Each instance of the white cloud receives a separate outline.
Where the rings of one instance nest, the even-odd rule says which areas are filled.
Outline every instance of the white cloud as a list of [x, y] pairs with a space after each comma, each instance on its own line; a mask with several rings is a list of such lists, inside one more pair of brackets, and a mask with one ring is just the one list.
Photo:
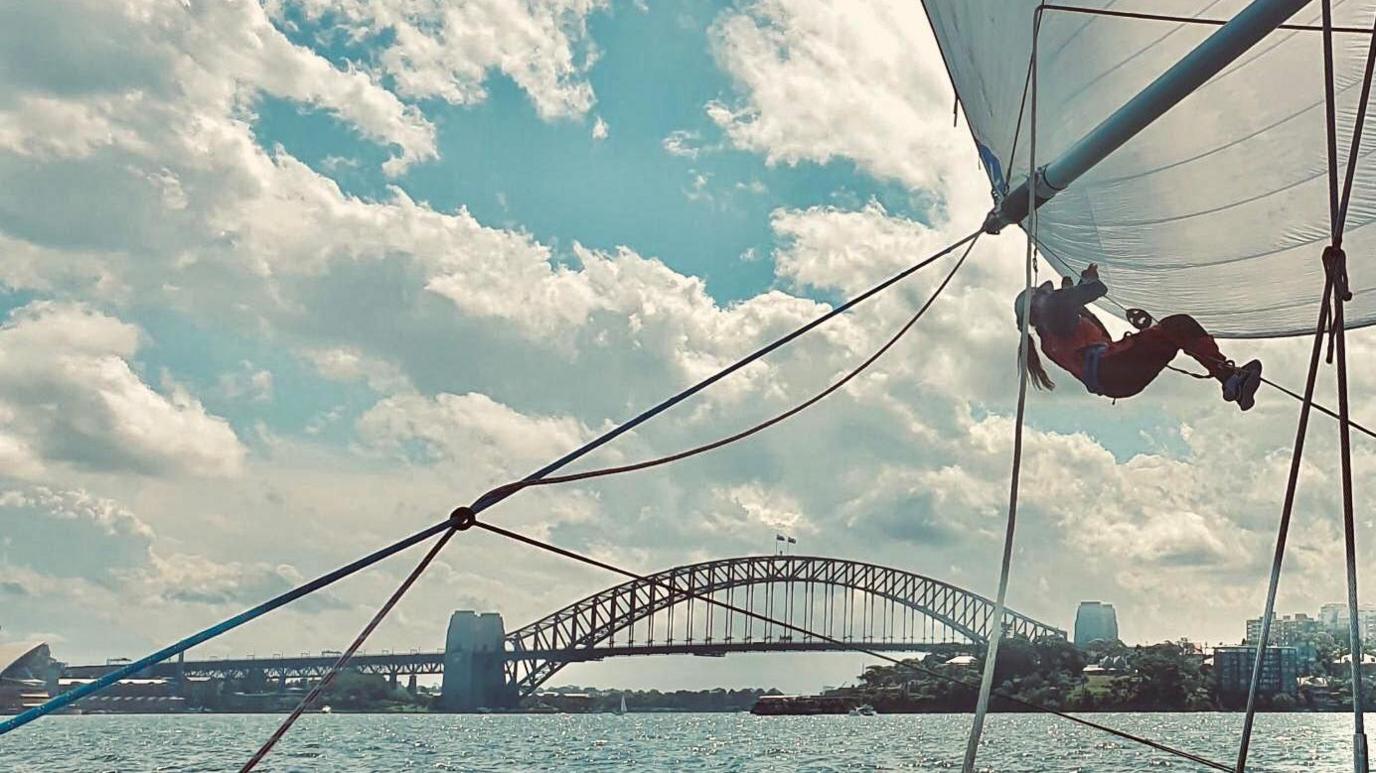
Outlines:
[[[270, 21], [259, 4], [251, 2], [180, 4], [142, 0], [114, 5], [93, 0], [63, 0], [10, 9], [1, 41], [15, 59], [6, 70], [19, 89], [8, 106], [0, 101], [0, 146], [25, 155], [83, 157], [102, 147], [119, 147], [142, 156], [159, 152], [154, 130], [161, 128], [204, 150], [217, 127], [197, 124], [188, 109], [236, 117], [261, 92], [326, 110], [356, 127], [365, 137], [400, 149], [383, 167], [391, 175], [436, 156], [434, 127], [414, 107], [408, 106], [360, 70], [340, 70], [309, 49], [292, 44]], [[60, 24], [64, 35], [50, 40], [44, 61], [63, 60], [62, 67], [38, 67], [22, 58], [35, 43], [21, 37]]]
[[662, 148], [671, 155], [693, 159], [697, 158], [703, 151], [700, 145], [701, 138], [698, 133], [686, 130], [675, 130], [662, 140]]
[[[181, 615], [203, 620], [207, 607], [215, 614], [239, 609], [300, 584], [305, 578], [293, 565], [235, 561], [219, 562], [204, 555], [170, 551], [144, 520], [116, 502], [81, 490], [0, 484], [0, 528], [6, 536], [0, 544], [0, 596], [6, 597], [6, 633], [64, 643], [65, 655], [85, 656], [134, 643], [138, 648], [186, 633]], [[290, 617], [347, 608], [333, 593], [314, 594], [304, 606], [294, 606]], [[34, 626], [40, 618], [52, 619], [59, 627], [54, 633]]]
[[596, 49], [587, 37], [587, 16], [609, 6], [608, 0], [536, 0], [516, 3], [505, 0], [469, 0], [460, 4], [416, 0], [294, 0], [310, 19], [319, 19], [329, 14], [354, 36], [374, 40], [387, 33], [389, 40], [377, 58], [381, 71], [394, 81], [400, 94], [413, 99], [436, 98], [460, 105], [477, 103], [488, 97], [484, 83], [490, 70], [500, 70], [528, 93], [539, 114], [547, 120], [587, 114], [596, 100], [592, 88], [584, 78], [596, 58]]
[[721, 489], [716, 492], [720, 504], [709, 521], [738, 534], [758, 536], [761, 526], [795, 537], [804, 532], [814, 531], [806, 522], [801, 503], [783, 490], [768, 489], [758, 484], [746, 484]]
[[221, 374], [219, 381], [219, 393], [230, 399], [245, 399], [252, 402], [268, 402], [272, 400], [273, 394], [274, 378], [272, 372], [265, 369], [256, 368], [252, 362], [246, 360], [241, 362], [237, 370]]
[[36, 301], [13, 312], [0, 329], [0, 437], [11, 437], [10, 446], [30, 449], [27, 469], [41, 468], [56, 462], [92, 469], [218, 475], [237, 474], [246, 452], [225, 420], [207, 414], [201, 404], [180, 388], [161, 395], [142, 381], [128, 363], [138, 349], [139, 333], [135, 327], [80, 305]]
[[[395, 190], [382, 202], [350, 197], [283, 149], [264, 153], [252, 135], [252, 94], [267, 92], [331, 111], [397, 150], [396, 166], [428, 158], [427, 124], [376, 84], [395, 81], [405, 98], [424, 94], [463, 103], [482, 98], [480, 73], [510, 66], [547, 117], [589, 112], [585, 64], [531, 65], [511, 51], [574, 51], [588, 44], [580, 24], [598, 3], [520, 6], [320, 3], [360, 31], [413, 27], [370, 71], [333, 68], [263, 26], [255, 6], [149, 11], [175, 35], [117, 9], [54, 6], [75, 18], [78, 46], [34, 35], [78, 70], [15, 71], [0, 101], [0, 174], [6, 176], [3, 282], [40, 296], [88, 298], [92, 306], [39, 301], [0, 330], [0, 463], [12, 474], [127, 500], [158, 540], [130, 539], [139, 561], [117, 580], [141, 602], [122, 601], [94, 581], [65, 585], [31, 569], [11, 566], [0, 580], [66, 616], [157, 609], [148, 636], [184, 634], [199, 607], [250, 602], [430, 523], [490, 485], [523, 474], [829, 308], [779, 289], [722, 305], [701, 280], [631, 250], [573, 247], [570, 263], [529, 233], [486, 226], [465, 209], [442, 213]], [[726, 451], [662, 469], [566, 490], [521, 493], [492, 514], [523, 529], [645, 569], [767, 548], [776, 528], [809, 532], [825, 551], [914, 569], [989, 593], [1006, 504], [1013, 369], [1010, 299], [1021, 279], [1019, 239], [988, 240], [912, 334], [865, 376], [802, 416]], [[1271, 394], [1246, 417], [1220, 402], [1210, 386], [1168, 377], [1141, 397], [1115, 405], [1086, 395], [1066, 376], [1054, 394], [1033, 394], [1014, 607], [1064, 625], [1084, 587], [1119, 602], [1130, 636], [1215, 635], [1255, 609], [1294, 409]], [[951, 129], [944, 72], [918, 15], [887, 0], [837, 7], [778, 0], [726, 12], [715, 28], [718, 55], [745, 91], [711, 110], [734, 144], [782, 162], [851, 157], [869, 172], [921, 187], [937, 201], [925, 223], [894, 217], [876, 204], [773, 212], [779, 285], [849, 294], [975, 227], [989, 202], [964, 129]], [[138, 376], [139, 331], [105, 312], [136, 305], [179, 313], [213, 330], [297, 352], [326, 379], [367, 382], [376, 405], [312, 405], [322, 426], [353, 432], [350, 447], [261, 431], [252, 453], [176, 384], [153, 389]], [[926, 271], [583, 461], [588, 466], [647, 458], [710, 440], [782, 410], [826, 385], [879, 345], [931, 290], [947, 262]], [[382, 646], [435, 646], [458, 579], [470, 592], [463, 602], [500, 607], [514, 625], [613, 581], [468, 532], [432, 587], [423, 583], [378, 636]], [[1330, 439], [1317, 429], [1286, 579], [1296, 605], [1337, 593]], [[1297, 373], [1304, 347], [1284, 342], [1230, 345], [1228, 352], [1260, 351], [1275, 374]], [[390, 564], [339, 591], [353, 603], [376, 602], [400, 577]], [[291, 646], [301, 632], [287, 612], [238, 641]], [[356, 630], [357, 618], [323, 611], [314, 630], [331, 642]], [[260, 366], [237, 366], [230, 379], [243, 396], [268, 393]], [[126, 470], [241, 472], [229, 481], [121, 475]], [[1358, 452], [1359, 492], [1376, 491], [1376, 456]], [[677, 133], [664, 140], [666, 153], [704, 153], [701, 138]], [[465, 43], [488, 22], [506, 24], [486, 48]], [[1141, 455], [1120, 434], [1172, 439]], [[1376, 372], [1357, 371], [1364, 395], [1376, 387]], [[507, 33], [530, 17], [529, 40]], [[105, 50], [92, 25], [120, 44]]]
[[609, 135], [609, 127], [605, 120], [599, 116], [597, 117], [592, 130], [592, 136], [594, 140], [605, 140]]
[[870, 202], [857, 212], [819, 207], [804, 210], [778, 210], [770, 217], [773, 230], [788, 243], [775, 257], [777, 274], [802, 286], [855, 293], [943, 248], [949, 241], [948, 233], [916, 222], [890, 216], [878, 202]]
[[371, 357], [355, 349], [343, 347], [307, 350], [303, 353], [321, 375], [336, 381], [363, 380], [374, 390], [384, 394], [411, 390], [408, 379], [395, 364]]
[[925, 17], [904, 0], [879, 0], [842, 4], [805, 0], [764, 0], [723, 14], [711, 30], [717, 59], [746, 92], [740, 105], [712, 102], [707, 113], [738, 147], [763, 153], [772, 161], [792, 163], [847, 157], [877, 176], [896, 179], [910, 186], [941, 189], [956, 173], [953, 161], [973, 157], [968, 138], [949, 131], [953, 94]]
[[[389, 397], [381, 401], [359, 419], [359, 428], [363, 437], [376, 446], [399, 452], [416, 443], [424, 444], [426, 460], [469, 463], [500, 460], [510, 477], [520, 473], [522, 467], [532, 465], [576, 447], [591, 434], [574, 419], [559, 417], [527, 417], [481, 394], [440, 394], [433, 398], [411, 395]], [[480, 458], [474, 458], [473, 448], [488, 449]]]

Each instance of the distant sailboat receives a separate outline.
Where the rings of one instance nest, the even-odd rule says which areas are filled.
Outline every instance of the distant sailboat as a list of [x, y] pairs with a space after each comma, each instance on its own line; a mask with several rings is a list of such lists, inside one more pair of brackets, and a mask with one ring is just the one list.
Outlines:
[[620, 698], [620, 702], [618, 710], [616, 712], [617, 715], [623, 715], [627, 713], [627, 709], [625, 699], [623, 694]]

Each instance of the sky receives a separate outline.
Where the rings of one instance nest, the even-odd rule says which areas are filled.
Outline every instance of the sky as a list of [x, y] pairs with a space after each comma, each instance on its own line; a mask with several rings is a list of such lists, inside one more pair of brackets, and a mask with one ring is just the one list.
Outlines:
[[[139, 656], [434, 522], [484, 490], [527, 473], [977, 227], [991, 204], [986, 181], [921, 9], [903, 0], [710, 2], [317, 0], [247, 2], [50, 0], [0, 10], [0, 415], [0, 642], [43, 639], [69, 663]], [[984, 240], [929, 314], [884, 360], [830, 399], [763, 436], [682, 464], [589, 484], [524, 492], [489, 512], [503, 526], [648, 572], [709, 558], [772, 552], [776, 532], [795, 535], [799, 551], [893, 565], [992, 596], [1003, 534], [1017, 376], [1011, 299], [1022, 283], [1023, 237], [1014, 229]], [[1298, 407], [1274, 392], [1243, 416], [1210, 385], [1167, 375], [1140, 397], [1115, 403], [1088, 395], [1062, 373], [1057, 391], [1031, 394], [1011, 607], [1067, 629], [1082, 598], [1115, 603], [1125, 641], [1236, 641], [1261, 606]], [[784, 409], [828, 384], [886, 341], [934, 287], [949, 259], [587, 458], [586, 466], [633, 462], [715, 438]], [[615, 583], [615, 577], [472, 530], [457, 537], [372, 638], [366, 649], [439, 649], [453, 609], [499, 610], [511, 629]], [[766, 685], [807, 690], [853, 678], [867, 659], [850, 655], [616, 659], [566, 668], [559, 682], [658, 688]], [[419, 557], [414, 550], [197, 649], [193, 656], [341, 649]], [[1315, 418], [1278, 609], [1310, 612], [1344, 594], [1333, 424]], [[1308, 344], [1278, 340], [1224, 342], [1235, 359], [1263, 357], [1269, 375], [1298, 387]], [[1371, 558], [1376, 456], [1362, 437], [1355, 446], [1360, 555]], [[1353, 368], [1354, 415], [1376, 418], [1376, 372]], [[1352, 360], [1369, 361], [1373, 336], [1355, 333]]]

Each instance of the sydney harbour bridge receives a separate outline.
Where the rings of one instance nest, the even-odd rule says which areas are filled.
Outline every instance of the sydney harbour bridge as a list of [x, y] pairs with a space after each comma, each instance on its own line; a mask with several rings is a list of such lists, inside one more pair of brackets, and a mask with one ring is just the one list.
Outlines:
[[[794, 555], [771, 555], [721, 559], [680, 566], [610, 587], [508, 633], [499, 614], [459, 611], [451, 617], [443, 652], [365, 653], [352, 657], [349, 668], [389, 677], [394, 684], [405, 676], [413, 689], [417, 674], [443, 674], [442, 706], [457, 711], [516, 705], [568, 664], [622, 656], [684, 654], [715, 657], [736, 653], [844, 651], [858, 647], [877, 652], [929, 652], [956, 645], [984, 644], [990, 631], [994, 607], [992, 600], [947, 583], [908, 571], [845, 559]], [[255, 677], [279, 681], [318, 678], [335, 662], [337, 652], [312, 655], [176, 661], [153, 666], [146, 675], [178, 679], [197, 676], [237, 679]], [[1005, 609], [1006, 635], [1065, 638], [1065, 631]], [[76, 666], [66, 669], [69, 676], [90, 678], [114, 666]], [[746, 609], [793, 627], [777, 626], [742, 613]], [[708, 598], [742, 611], [724, 609]]]

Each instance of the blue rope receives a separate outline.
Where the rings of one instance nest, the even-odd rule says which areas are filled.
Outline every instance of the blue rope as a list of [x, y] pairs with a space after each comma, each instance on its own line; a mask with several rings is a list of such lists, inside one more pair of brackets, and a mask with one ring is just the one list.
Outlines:
[[91, 682], [61, 694], [36, 707], [30, 709], [0, 723], [0, 736], [44, 716], [58, 710], [184, 651], [320, 589], [428, 538], [452, 528], [454, 524], [452, 518], [438, 523], [272, 599], [177, 642]]
[[[518, 490], [504, 487], [485, 494], [470, 507], [456, 509], [451, 517], [336, 570], [105, 675], [94, 681], [55, 697], [41, 705], [0, 723], [0, 736], [106, 688], [114, 683], [318, 590], [426, 539], [465, 522], [471, 523], [476, 514], [503, 500]], [[977, 231], [863, 292], [816, 319], [763, 347], [719, 372], [667, 399], [630, 420], [529, 475], [524, 481], [538, 480], [609, 442], [749, 364], [767, 355], [863, 302], [978, 237], [983, 231]]]

